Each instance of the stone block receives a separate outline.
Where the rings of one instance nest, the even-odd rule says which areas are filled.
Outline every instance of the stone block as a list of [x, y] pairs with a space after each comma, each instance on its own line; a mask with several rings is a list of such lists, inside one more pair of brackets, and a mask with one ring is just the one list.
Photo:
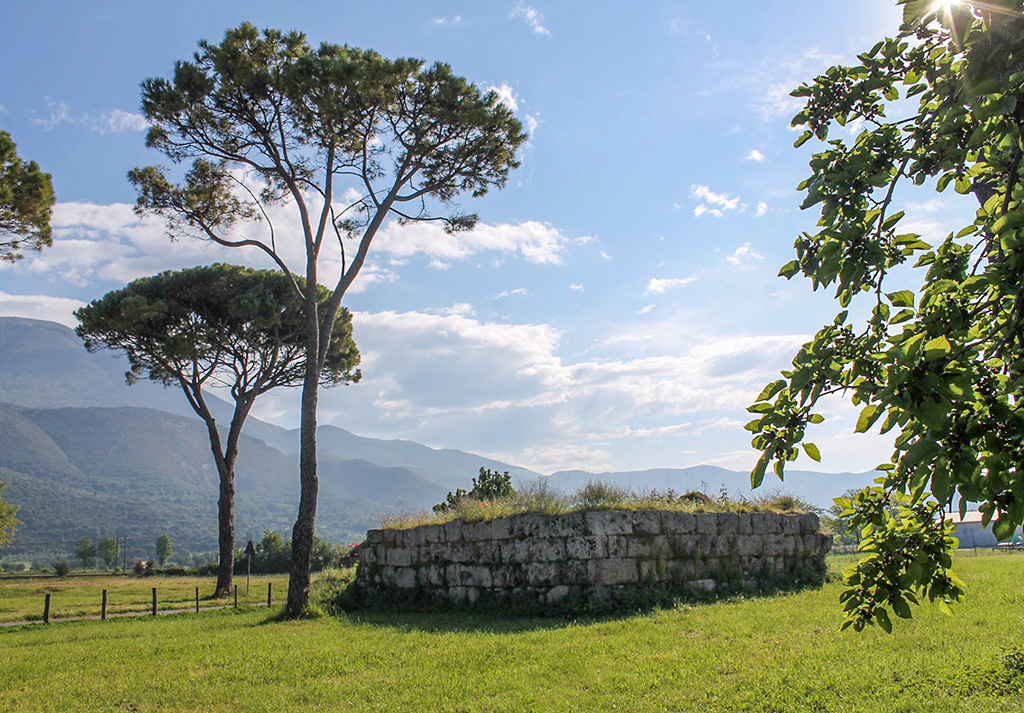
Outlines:
[[475, 561], [487, 564], [493, 564], [501, 561], [501, 546], [500, 542], [493, 540], [486, 540], [472, 543], [475, 549]]
[[758, 535], [740, 535], [737, 537], [736, 550], [737, 554], [743, 557], [747, 557], [760, 556], [763, 552], [763, 537]]
[[489, 520], [484, 522], [466, 523], [463, 527], [462, 535], [464, 539], [473, 542], [478, 542], [491, 539], [492, 526]]
[[396, 571], [394, 582], [395, 586], [402, 589], [410, 589], [416, 587], [416, 570], [411, 567], [399, 567]]
[[664, 512], [662, 515], [662, 525], [663, 531], [667, 534], [689, 534], [696, 531], [696, 519], [695, 514], [687, 512]]
[[807, 513], [799, 516], [800, 527], [800, 531], [802, 534], [809, 533], [813, 533], [818, 531], [820, 524], [818, 515], [814, 513]]
[[549, 587], [560, 583], [560, 567], [558, 563], [554, 562], [531, 562], [525, 566], [526, 580], [528, 586], [535, 587]]
[[751, 513], [737, 513], [737, 534], [744, 535], [752, 534], [753, 530], [751, 520]]
[[592, 535], [620, 535], [632, 533], [632, 512], [627, 510], [605, 510], [601, 511], [590, 511], [585, 513], [585, 520], [588, 533]]
[[445, 541], [444, 530], [444, 525], [440, 524], [435, 524], [433, 525], [426, 525], [421, 527], [424, 533], [425, 544], [431, 544], [440, 543]]
[[785, 540], [784, 536], [777, 534], [773, 535], [768, 535], [764, 537], [764, 555], [774, 557], [785, 554]]
[[735, 548], [736, 535], [730, 535], [728, 536], [720, 535], [710, 540], [708, 550], [708, 554], [717, 557], [723, 557], [732, 554]]
[[580, 537], [588, 535], [585, 517], [585, 513], [579, 512], [574, 512], [561, 515], [551, 518], [548, 524], [549, 537]]
[[539, 539], [529, 541], [531, 545], [531, 561], [544, 562], [560, 562], [566, 560], [566, 544], [564, 538], [555, 538]]
[[382, 530], [382, 534], [383, 544], [388, 547], [392, 547], [396, 545], [396, 538], [400, 531], [392, 528]]
[[717, 513], [717, 532], [719, 536], [728, 535], [733, 535], [738, 532], [739, 514], [730, 512], [728, 513]]
[[448, 522], [444, 524], [444, 535], [446, 542], [453, 543], [460, 541], [462, 538], [462, 531], [464, 524], [461, 519], [457, 519]]
[[608, 556], [607, 536], [578, 536], [566, 538], [566, 554], [569, 559], [582, 560], [588, 560], [598, 558], [604, 558]]
[[785, 514], [780, 516], [781, 520], [781, 528], [782, 534], [789, 535], [799, 534], [800, 530], [800, 521], [801, 515], [793, 514]]
[[453, 586], [448, 589], [448, 599], [454, 603], [465, 603], [469, 601], [469, 588], [462, 586]]
[[426, 587], [440, 587], [446, 585], [445, 567], [438, 565], [431, 565], [420, 567], [418, 571], [418, 576], [419, 584]]
[[628, 553], [628, 543], [630, 538], [624, 535], [611, 535], [606, 537], [608, 557], [613, 558], [617, 558], [626, 557]]
[[564, 582], [570, 584], [585, 584], [590, 583], [588, 562], [591, 560], [569, 560], [562, 565], [562, 577]]
[[781, 530], [781, 526], [778, 515], [774, 513], [762, 512], [760, 513], [751, 513], [753, 533], [755, 534], [765, 535], [770, 534], [778, 534]]
[[372, 529], [367, 531], [365, 541], [366, 544], [375, 545], [383, 542], [383, 532], [379, 529]]
[[638, 569], [635, 560], [627, 558], [610, 558], [601, 560], [592, 560], [588, 565], [590, 569], [590, 581], [598, 585], [611, 585], [638, 582]]
[[491, 568], [492, 586], [497, 588], [510, 589], [519, 586], [524, 586], [526, 582], [526, 576], [524, 570], [520, 566], [501, 565]]
[[668, 545], [671, 558], [680, 559], [693, 556], [698, 553], [700, 540], [698, 536], [690, 534], [679, 534], [668, 537]]
[[491, 526], [492, 530], [491, 537], [496, 540], [508, 540], [511, 536], [511, 522], [509, 518], [499, 518], [492, 521]]
[[556, 603], [568, 597], [571, 591], [569, 586], [563, 585], [556, 585], [547, 591], [547, 592], [543, 597], [546, 602], [551, 603]]
[[423, 527], [416, 527], [405, 531], [404, 542], [404, 546], [414, 548], [419, 547], [424, 545], [426, 541], [425, 536], [425, 532]]
[[653, 549], [649, 538], [642, 538], [634, 536], [626, 538], [626, 556], [634, 558], [649, 558], [653, 556]]
[[661, 535], [661, 511], [656, 510], [644, 509], [633, 512], [633, 533], [652, 535]]
[[716, 535], [718, 530], [718, 513], [699, 513], [695, 515], [696, 523], [696, 533], [703, 535]]
[[412, 563], [412, 550], [405, 548], [394, 547], [388, 550], [387, 555], [387, 564], [394, 567], [409, 567]]
[[514, 515], [510, 520], [511, 537], [516, 538], [526, 538], [538, 536], [539, 526], [542, 516], [535, 514]]
[[468, 586], [490, 588], [492, 585], [492, 574], [491, 569], [486, 566], [478, 565], [463, 568], [463, 582]]
[[475, 543], [467, 541], [459, 541], [461, 542], [448, 543], [449, 551], [449, 561], [456, 563], [471, 563], [477, 561]]

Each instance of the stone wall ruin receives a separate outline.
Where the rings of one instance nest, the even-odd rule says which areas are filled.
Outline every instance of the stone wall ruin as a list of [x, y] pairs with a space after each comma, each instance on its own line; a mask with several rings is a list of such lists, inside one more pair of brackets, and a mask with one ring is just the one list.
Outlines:
[[786, 589], [823, 581], [824, 558], [831, 545], [831, 537], [820, 532], [816, 514], [738, 513], [697, 513], [651, 510], [602, 510], [555, 515], [525, 514], [475, 523], [459, 520], [407, 529], [370, 530], [360, 552], [355, 586], [366, 603], [402, 608], [471, 607], [494, 603], [526, 604], [544, 611], [602, 609], [644, 594], [658, 598], [768, 589]]

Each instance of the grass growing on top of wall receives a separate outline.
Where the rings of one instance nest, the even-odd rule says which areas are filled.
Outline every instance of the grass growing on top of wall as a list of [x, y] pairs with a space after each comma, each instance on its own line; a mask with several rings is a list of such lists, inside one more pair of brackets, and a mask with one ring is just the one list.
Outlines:
[[421, 525], [440, 524], [458, 519], [468, 522], [477, 522], [529, 513], [557, 515], [574, 512], [623, 509], [627, 510], [650, 509], [690, 512], [755, 512], [804, 513], [818, 511], [813, 506], [788, 493], [776, 492], [753, 498], [732, 498], [723, 493], [713, 498], [698, 492], [678, 494], [671, 490], [640, 493], [612, 484], [593, 481], [574, 493], [563, 494], [548, 488], [544, 484], [524, 486], [509, 496], [497, 501], [481, 501], [464, 497], [453, 507], [442, 512], [417, 512], [386, 516], [380, 521], [383, 529], [407, 529]]

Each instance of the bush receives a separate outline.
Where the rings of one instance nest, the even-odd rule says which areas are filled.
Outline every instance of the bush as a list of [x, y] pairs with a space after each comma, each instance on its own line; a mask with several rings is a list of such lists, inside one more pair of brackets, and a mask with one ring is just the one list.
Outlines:
[[457, 508], [462, 500], [477, 502], [495, 502], [512, 497], [516, 493], [511, 484], [511, 477], [508, 471], [502, 473], [481, 467], [479, 471], [479, 476], [473, 479], [473, 486], [468, 492], [460, 488], [454, 492], [449, 492], [444, 502], [433, 506], [433, 512], [440, 513]]
[[351, 604], [352, 592], [350, 588], [355, 579], [355, 568], [328, 568], [323, 570], [312, 584], [310, 596], [310, 600], [313, 606], [328, 614], [336, 616], [343, 612]]
[[70, 565], [65, 561], [61, 560], [53, 563], [53, 568], [55, 573], [57, 577], [64, 578], [68, 576], [70, 572]]

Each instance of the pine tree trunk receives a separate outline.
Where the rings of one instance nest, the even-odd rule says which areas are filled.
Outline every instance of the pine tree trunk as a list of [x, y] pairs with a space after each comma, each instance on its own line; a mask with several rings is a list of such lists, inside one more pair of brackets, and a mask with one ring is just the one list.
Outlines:
[[311, 574], [311, 559], [318, 492], [316, 429], [317, 425], [317, 405], [319, 381], [318, 355], [319, 347], [319, 322], [317, 317], [315, 283], [313, 282], [313, 309], [308, 309], [309, 297], [307, 297], [307, 313], [308, 327], [306, 361], [301, 403], [300, 442], [300, 497], [298, 514], [292, 533], [292, 551], [286, 614], [290, 617], [300, 616], [308, 605]]
[[231, 594], [234, 563], [235, 538], [233, 522], [234, 477], [233, 468], [226, 468], [220, 474], [220, 493], [218, 503], [219, 531], [219, 558], [217, 583], [214, 597], [225, 597]]

